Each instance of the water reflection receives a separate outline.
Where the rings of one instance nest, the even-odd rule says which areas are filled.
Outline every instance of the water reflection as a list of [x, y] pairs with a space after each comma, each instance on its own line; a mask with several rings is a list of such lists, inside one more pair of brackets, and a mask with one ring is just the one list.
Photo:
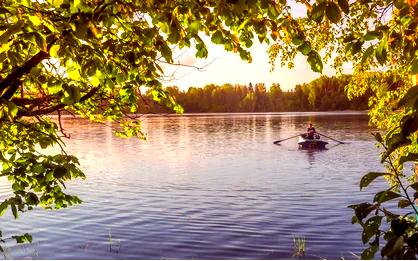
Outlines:
[[[77, 154], [88, 176], [87, 180], [69, 183], [69, 190], [81, 196], [84, 204], [59, 211], [33, 211], [12, 222], [9, 214], [2, 218], [2, 228], [7, 236], [24, 231], [33, 233], [35, 243], [32, 247], [41, 259], [157, 259], [164, 258], [187, 259], [255, 259], [290, 258], [293, 252], [293, 234], [307, 237], [307, 257], [350, 258], [350, 252], [358, 253], [362, 247], [360, 228], [351, 225], [351, 211], [345, 206], [369, 199], [371, 192], [358, 192], [358, 181], [363, 173], [380, 169], [378, 155], [374, 148], [366, 115], [298, 113], [294, 114], [218, 115], [205, 115], [165, 117], [144, 117], [143, 129], [147, 136], [146, 142], [130, 139], [121, 139], [113, 137], [111, 129], [82, 120], [69, 118], [65, 119], [64, 128], [73, 135], [68, 144], [68, 152]], [[348, 145], [336, 146], [321, 152], [300, 151], [297, 147], [297, 139], [285, 141], [279, 147], [272, 144], [274, 140], [286, 138], [304, 131], [309, 120], [313, 122], [318, 131], [341, 140], [353, 141]], [[109, 230], [115, 240], [120, 240], [120, 252], [109, 252]], [[9, 246], [11, 258], [23, 258], [28, 256], [16, 250], [16, 246]]]

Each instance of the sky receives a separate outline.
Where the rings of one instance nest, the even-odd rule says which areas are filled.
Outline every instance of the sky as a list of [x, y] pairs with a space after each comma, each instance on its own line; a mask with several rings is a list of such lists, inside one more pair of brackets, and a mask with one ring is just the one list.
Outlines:
[[[238, 53], [228, 52], [224, 50], [222, 45], [216, 45], [206, 40], [209, 53], [208, 58], [204, 59], [199, 59], [195, 57], [195, 51], [191, 49], [187, 50], [184, 49], [175, 51], [174, 62], [177, 63], [199, 67], [205, 67], [201, 70], [185, 66], [164, 66], [165, 75], [173, 77], [168, 77], [163, 82], [164, 86], [177, 86], [182, 90], [186, 90], [190, 87], [203, 87], [208, 84], [213, 83], [219, 85], [227, 83], [234, 84], [264, 83], [268, 89], [274, 83], [279, 83], [283, 90], [289, 90], [294, 88], [296, 84], [307, 83], [321, 76], [321, 74], [311, 71], [310, 67], [303, 55], [297, 55], [294, 68], [290, 69], [281, 67], [277, 60], [275, 71], [271, 71], [271, 67], [268, 56], [268, 46], [265, 44], [261, 44], [256, 41], [250, 51], [253, 59], [251, 63], [241, 60]], [[329, 66], [325, 65], [323, 74], [328, 75], [335, 75], [334, 70]]]
[[[289, 90], [294, 88], [296, 84], [307, 83], [321, 76], [319, 73], [312, 72], [304, 56], [297, 54], [293, 69], [281, 68], [278, 60], [276, 64], [275, 70], [271, 72], [271, 67], [268, 56], [268, 45], [259, 43], [258, 39], [254, 39], [254, 44], [250, 50], [253, 59], [251, 63], [241, 60], [239, 54], [225, 51], [222, 45], [213, 44], [208, 37], [201, 35], [207, 46], [209, 54], [207, 59], [196, 59], [194, 50], [178, 50], [174, 52], [174, 62], [189, 65], [205, 68], [201, 71], [197, 69], [183, 66], [163, 66], [165, 74], [173, 77], [166, 77], [167, 81], [163, 81], [163, 86], [177, 86], [182, 90], [186, 90], [190, 87], [204, 87], [205, 85], [213, 83], [219, 85], [227, 83], [234, 84], [249, 84], [264, 83], [268, 89], [274, 83], [279, 83], [282, 90]], [[303, 5], [292, 3], [292, 12], [294, 16], [303, 16], [307, 13]], [[335, 75], [335, 71], [325, 64], [323, 72], [326, 75]]]
[[163, 81], [165, 86], [178, 86], [181, 90], [186, 90], [190, 87], [203, 87], [208, 84], [212, 83], [220, 85], [227, 83], [235, 84], [264, 83], [268, 88], [273, 83], [279, 83], [284, 90], [292, 89], [296, 84], [310, 81], [320, 76], [320, 74], [312, 72], [303, 56], [297, 57], [294, 68], [290, 70], [287, 68], [281, 68], [277, 64], [275, 70], [271, 71], [267, 50], [268, 46], [257, 43], [251, 48], [251, 53], [253, 59], [251, 63], [241, 60], [239, 54], [225, 51], [221, 45], [212, 44], [209, 39], [206, 43], [209, 51], [208, 58], [204, 59], [199, 59], [195, 57], [195, 53], [192, 49], [176, 51], [174, 55], [176, 63], [200, 67], [204, 67], [201, 71], [196, 68], [181, 66], [164, 66], [165, 75], [173, 77], [167, 77], [167, 81]]

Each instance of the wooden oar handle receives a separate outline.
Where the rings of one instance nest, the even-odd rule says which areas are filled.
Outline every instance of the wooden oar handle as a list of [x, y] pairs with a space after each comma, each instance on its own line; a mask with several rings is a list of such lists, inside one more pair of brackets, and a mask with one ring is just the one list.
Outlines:
[[277, 144], [283, 141], [293, 138], [300, 136], [302, 134], [298, 134], [298, 135], [293, 136], [285, 139], [279, 140], [272, 142], [275, 144]]

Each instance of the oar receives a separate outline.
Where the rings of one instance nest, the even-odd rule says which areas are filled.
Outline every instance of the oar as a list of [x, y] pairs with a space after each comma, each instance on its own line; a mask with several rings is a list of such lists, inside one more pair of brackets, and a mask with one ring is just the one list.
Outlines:
[[292, 138], [294, 138], [299, 136], [302, 134], [298, 134], [298, 135], [293, 136], [285, 139], [279, 140], [272, 142], [275, 144], [277, 144], [283, 141], [288, 140]]
[[337, 140], [331, 137], [325, 135], [321, 133], [317, 132], [319, 134], [332, 140], [341, 143], [339, 144], [344, 144], [344, 142]]

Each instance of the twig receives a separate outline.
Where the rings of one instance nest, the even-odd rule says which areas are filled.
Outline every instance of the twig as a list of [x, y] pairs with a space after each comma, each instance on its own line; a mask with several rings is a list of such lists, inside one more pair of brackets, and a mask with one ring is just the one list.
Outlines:
[[71, 134], [66, 134], [64, 131], [61, 120], [61, 110], [56, 111], [58, 112], [58, 120], [60, 131], [63, 135], [66, 138], [70, 138], [71, 136]]
[[216, 60], [219, 58], [217, 56], [216, 58], [212, 60], [212, 61], [201, 67], [193, 65], [184, 64], [179, 62], [175, 63], [171, 63], [166, 61], [160, 60], [158, 60], [159, 62], [167, 64], [174, 66], [179, 66], [192, 68], [196, 69], [201, 72], [205, 71], [204, 69], [210, 65]]

